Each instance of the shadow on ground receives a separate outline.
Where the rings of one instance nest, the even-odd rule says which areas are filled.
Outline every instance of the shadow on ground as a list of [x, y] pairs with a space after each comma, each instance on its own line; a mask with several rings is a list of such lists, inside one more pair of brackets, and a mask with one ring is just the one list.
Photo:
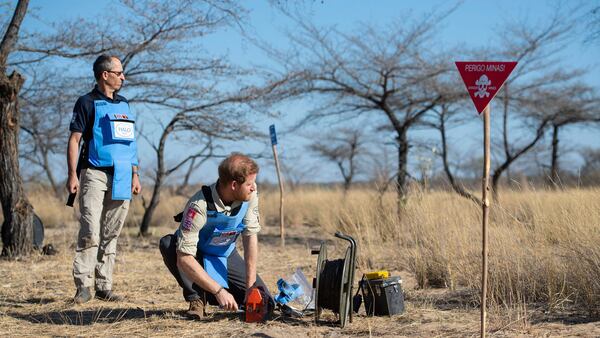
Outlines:
[[585, 313], [578, 311], [573, 311], [564, 310], [553, 313], [545, 313], [542, 311], [537, 311], [531, 315], [530, 320], [531, 324], [550, 323], [561, 323], [567, 325], [573, 325], [600, 322], [600, 318], [597, 314], [593, 314]]
[[[185, 321], [191, 320], [186, 315], [186, 311], [158, 310], [146, 310], [139, 308], [102, 308], [93, 310], [66, 310], [27, 314], [12, 312], [7, 312], [6, 315], [16, 319], [23, 320], [36, 324], [70, 325], [83, 326], [99, 323], [106, 323], [110, 324], [130, 320], [146, 319], [155, 316]], [[217, 322], [226, 319], [243, 321], [243, 314], [230, 313], [224, 312], [215, 312], [197, 322]], [[309, 326], [312, 322], [311, 320], [291, 318], [291, 317], [276, 316], [273, 321], [280, 322], [295, 326]]]
[[[304, 236], [285, 235], [285, 241], [286, 245], [305, 245], [311, 248], [318, 248], [323, 241], [328, 245], [335, 243], [335, 238], [333, 237], [325, 239], [322, 237], [313, 236], [315, 237]], [[260, 234], [259, 241], [261, 245], [274, 245], [272, 246], [280, 245], [280, 236], [277, 234]]]
[[23, 307], [26, 305], [36, 305], [34, 304], [43, 305], [53, 303], [57, 301], [57, 300], [53, 298], [35, 297], [24, 299], [4, 299], [0, 300], [0, 306], [8, 306], [13, 308], [18, 307]]
[[[406, 293], [405, 300], [418, 305], [427, 306], [432, 306], [437, 309], [444, 311], [461, 310], [475, 310], [479, 309], [479, 295], [478, 291], [472, 290], [456, 290], [454, 291], [438, 289], [438, 292], [431, 292], [435, 289], [429, 289]], [[567, 307], [549, 312], [543, 305], [535, 304], [529, 304], [527, 315], [531, 324], [552, 323], [559, 323], [567, 325], [573, 325], [600, 322], [600, 313], [596, 314], [585, 313], [576, 308], [572, 309]]]
[[[279, 316], [277, 311], [269, 322], [278, 322], [293, 326], [310, 326], [313, 322], [313, 317], [296, 318], [285, 316]], [[235, 320], [244, 321], [244, 314], [240, 313], [229, 313], [220, 311], [211, 313], [206, 317], [197, 321], [202, 322], [217, 322], [226, 319], [231, 320]], [[186, 316], [183, 312], [181, 316]]]
[[114, 323], [126, 320], [145, 319], [152, 316], [161, 316], [159, 317], [173, 316], [173, 311], [154, 310], [148, 311], [138, 308], [116, 308], [112, 309], [106, 308], [101, 309], [77, 311], [79, 310], [70, 310], [54, 311], [42, 313], [26, 314], [11, 312], [7, 312], [6, 315], [18, 319], [28, 321], [32, 323], [39, 324], [70, 325], [91, 325], [95, 323]]
[[454, 291], [437, 289], [438, 292], [432, 293], [433, 288], [414, 292], [409, 292], [405, 297], [405, 301], [410, 301], [416, 304], [427, 306], [429, 305], [443, 311], [458, 310], [456, 309], [464, 310], [480, 308], [479, 307], [478, 293], [471, 290], [460, 290]]

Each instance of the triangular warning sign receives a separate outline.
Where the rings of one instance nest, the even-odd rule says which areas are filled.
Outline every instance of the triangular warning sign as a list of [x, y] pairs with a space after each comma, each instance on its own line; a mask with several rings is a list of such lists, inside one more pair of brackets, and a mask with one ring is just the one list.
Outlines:
[[462, 78], [469, 94], [479, 114], [484, 110], [500, 89], [505, 81], [517, 65], [517, 62], [499, 62], [477, 61], [471, 61], [465, 62], [457, 61], [455, 63]]

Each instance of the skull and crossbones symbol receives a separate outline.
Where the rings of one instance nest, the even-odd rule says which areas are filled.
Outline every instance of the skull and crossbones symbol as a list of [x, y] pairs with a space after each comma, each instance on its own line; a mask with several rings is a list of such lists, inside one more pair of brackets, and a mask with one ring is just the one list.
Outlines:
[[474, 93], [474, 96], [480, 98], [489, 97], [490, 93], [488, 91], [487, 93], [487, 88], [490, 84], [491, 86], [491, 81], [484, 73], [476, 82], [476, 84], [478, 88], [477, 92]]

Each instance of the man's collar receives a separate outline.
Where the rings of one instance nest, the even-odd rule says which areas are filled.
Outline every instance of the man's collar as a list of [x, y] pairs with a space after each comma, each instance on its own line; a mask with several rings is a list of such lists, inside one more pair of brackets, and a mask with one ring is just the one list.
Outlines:
[[217, 209], [217, 211], [224, 211], [231, 210], [242, 204], [242, 201], [235, 201], [229, 206], [225, 205], [220, 196], [219, 197], [218, 189], [219, 181], [217, 180], [211, 187], [211, 189], [213, 200]]
[[117, 103], [121, 101], [120, 96], [116, 93], [118, 92], [113, 93], [113, 99], [110, 98], [106, 96], [103, 92], [99, 90], [98, 86], [96, 83], [92, 92], [97, 95], [102, 99], [113, 103]]

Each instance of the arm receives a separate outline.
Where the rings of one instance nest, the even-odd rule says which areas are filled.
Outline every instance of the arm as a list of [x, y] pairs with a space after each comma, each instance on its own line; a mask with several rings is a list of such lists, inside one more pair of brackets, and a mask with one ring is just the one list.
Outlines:
[[200, 231], [206, 222], [206, 203], [200, 199], [200, 195], [203, 198], [202, 192], [200, 191], [190, 199], [184, 211], [184, 216], [179, 227], [177, 243], [177, 268], [196, 284], [204, 290], [213, 294], [221, 307], [227, 310], [233, 311], [237, 311], [237, 304], [234, 298], [228, 291], [224, 289], [213, 279], [208, 274], [196, 259], [197, 245]]
[[208, 275], [201, 265], [196, 260], [194, 256], [177, 251], [177, 266], [185, 275], [204, 290], [213, 294], [217, 300], [220, 306], [229, 311], [237, 311], [238, 309], [237, 304], [233, 296], [228, 291], [224, 289]]
[[71, 132], [68, 142], [67, 153], [68, 177], [66, 186], [69, 193], [77, 193], [79, 186], [79, 179], [76, 170], [79, 153], [79, 146], [82, 134], [81, 132]]
[[246, 283], [247, 289], [253, 286], [256, 281], [256, 268], [258, 256], [258, 232], [260, 231], [259, 210], [259, 204], [258, 193], [256, 190], [252, 195], [249, 203], [248, 210], [244, 218], [244, 224], [247, 226], [243, 233], [244, 258], [246, 267]]
[[256, 281], [256, 264], [258, 253], [258, 242], [256, 233], [251, 235], [243, 236], [244, 257], [246, 268], [246, 285], [247, 289], [253, 286]]

